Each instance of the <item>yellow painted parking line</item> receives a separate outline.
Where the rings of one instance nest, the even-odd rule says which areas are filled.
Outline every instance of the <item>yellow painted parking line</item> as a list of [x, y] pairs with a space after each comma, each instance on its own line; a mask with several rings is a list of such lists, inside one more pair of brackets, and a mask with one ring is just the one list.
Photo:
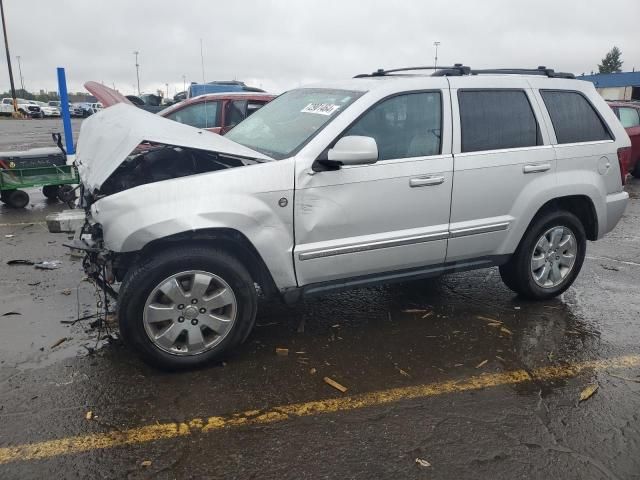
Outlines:
[[308, 416], [349, 411], [389, 404], [411, 399], [418, 399], [454, 393], [525, 383], [534, 379], [544, 381], [571, 378], [585, 371], [636, 367], [640, 367], [640, 355], [630, 355], [609, 359], [590, 361], [562, 366], [551, 366], [534, 369], [529, 372], [521, 370], [475, 376], [469, 378], [397, 388], [329, 399], [280, 406], [267, 410], [246, 411], [230, 415], [205, 418], [196, 418], [186, 422], [157, 424], [116, 431], [84, 435], [0, 448], [0, 465], [12, 462], [44, 459], [64, 455], [135, 444], [139, 444], [244, 426], [261, 425]]

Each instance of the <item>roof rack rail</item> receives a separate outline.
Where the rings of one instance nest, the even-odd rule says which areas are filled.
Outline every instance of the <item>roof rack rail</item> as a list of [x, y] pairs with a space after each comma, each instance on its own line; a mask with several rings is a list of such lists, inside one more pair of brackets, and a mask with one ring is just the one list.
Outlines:
[[452, 66], [429, 66], [407, 67], [386, 70], [380, 69], [369, 74], [359, 74], [353, 78], [377, 77], [400, 72], [406, 72], [420, 70], [434, 70], [431, 76], [455, 76], [470, 75], [493, 74], [535, 75], [540, 75], [552, 78], [558, 78], [575, 79], [574, 74], [565, 72], [557, 72], [544, 66], [540, 66], [534, 69], [515, 68], [483, 69], [473, 70], [469, 67], [462, 64], [455, 64]]
[[471, 75], [486, 74], [493, 74], [538, 75], [546, 76], [552, 78], [561, 78], [574, 79], [575, 77], [574, 73], [562, 72], [556, 72], [552, 69], [543, 66], [539, 66], [535, 69], [510, 68], [496, 69], [487, 69], [471, 70]]
[[386, 70], [381, 68], [369, 74], [360, 74], [353, 77], [355, 78], [359, 78], [383, 76], [394, 73], [421, 70], [436, 70], [433, 74], [435, 76], [456, 75], [455, 76], [465, 75], [470, 73], [470, 68], [460, 64], [456, 64], [453, 66], [428, 66], [406, 67]]

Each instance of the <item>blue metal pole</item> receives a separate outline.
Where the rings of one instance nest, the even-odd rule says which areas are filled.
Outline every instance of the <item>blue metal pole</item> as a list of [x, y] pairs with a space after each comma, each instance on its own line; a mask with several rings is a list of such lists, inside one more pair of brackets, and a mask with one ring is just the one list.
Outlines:
[[74, 155], [75, 151], [74, 147], [71, 120], [66, 82], [66, 77], [64, 68], [58, 66], [57, 71], [59, 94], [61, 105], [61, 115], [63, 122], [66, 150], [68, 155]]

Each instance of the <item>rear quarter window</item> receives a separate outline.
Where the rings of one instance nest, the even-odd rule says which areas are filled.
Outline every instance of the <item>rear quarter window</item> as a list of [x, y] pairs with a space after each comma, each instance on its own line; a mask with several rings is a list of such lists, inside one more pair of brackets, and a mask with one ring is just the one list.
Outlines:
[[606, 140], [611, 140], [612, 136], [601, 118], [593, 106], [581, 93], [570, 91], [540, 90], [540, 92], [551, 119], [555, 131], [558, 144], [575, 143]]

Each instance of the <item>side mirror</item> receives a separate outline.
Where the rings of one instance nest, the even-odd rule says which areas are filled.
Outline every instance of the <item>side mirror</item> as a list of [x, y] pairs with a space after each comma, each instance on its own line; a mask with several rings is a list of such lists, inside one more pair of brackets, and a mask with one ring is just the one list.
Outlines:
[[330, 162], [335, 162], [341, 165], [351, 165], [372, 164], [378, 161], [378, 151], [377, 144], [374, 138], [365, 136], [347, 136], [340, 139], [333, 148], [328, 151], [327, 157]]

